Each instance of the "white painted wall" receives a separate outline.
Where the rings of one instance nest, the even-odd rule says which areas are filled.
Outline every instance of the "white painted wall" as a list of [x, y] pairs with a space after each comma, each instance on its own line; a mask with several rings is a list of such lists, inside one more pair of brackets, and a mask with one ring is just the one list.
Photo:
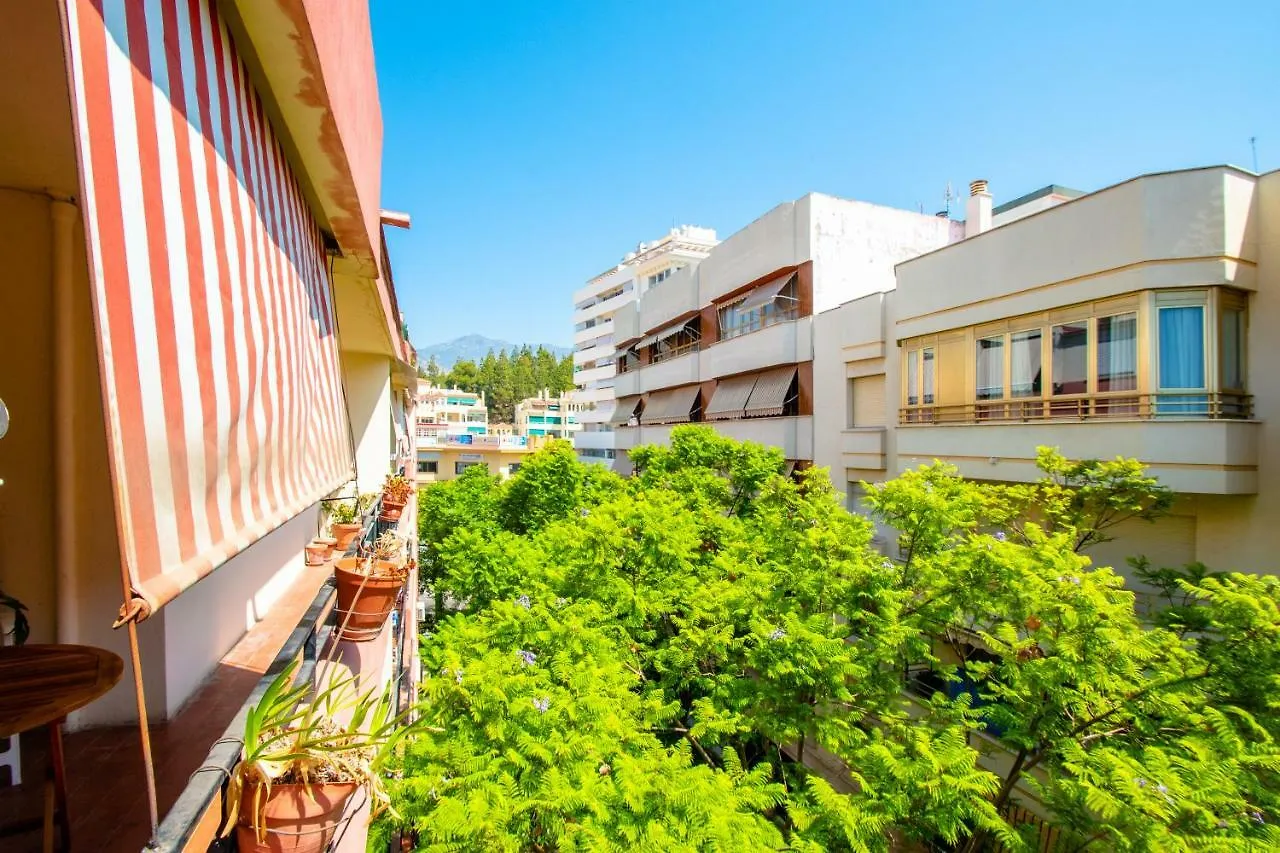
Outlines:
[[893, 289], [896, 284], [894, 268], [898, 263], [948, 245], [952, 235], [952, 223], [948, 219], [820, 194], [807, 196], [810, 213], [810, 245], [813, 262], [814, 312], [820, 313], [866, 295]]
[[384, 356], [361, 353], [343, 352], [341, 357], [349, 418], [356, 445], [357, 487], [360, 494], [379, 491], [389, 470], [391, 456], [395, 449], [392, 437], [392, 393], [389, 361]]
[[319, 504], [315, 504], [242, 552], [163, 608], [157, 616], [163, 619], [165, 639], [165, 668], [164, 697], [168, 716], [176, 715], [186, 700], [216, 668], [220, 659], [251, 628], [263, 619], [304, 570], [303, 548], [317, 533], [320, 525]]

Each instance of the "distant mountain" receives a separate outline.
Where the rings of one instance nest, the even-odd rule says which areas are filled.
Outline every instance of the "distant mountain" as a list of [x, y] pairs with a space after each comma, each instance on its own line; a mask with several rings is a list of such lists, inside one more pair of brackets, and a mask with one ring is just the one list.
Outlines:
[[[489, 338], [479, 334], [472, 334], [459, 337], [450, 341], [432, 344], [419, 348], [417, 352], [420, 365], [425, 365], [433, 354], [442, 369], [449, 370], [457, 361], [464, 360], [480, 361], [491, 350], [496, 352], [520, 347], [525, 344]], [[548, 344], [540, 344], [560, 358], [572, 352], [571, 347]], [[535, 352], [540, 345], [535, 343], [529, 345]]]

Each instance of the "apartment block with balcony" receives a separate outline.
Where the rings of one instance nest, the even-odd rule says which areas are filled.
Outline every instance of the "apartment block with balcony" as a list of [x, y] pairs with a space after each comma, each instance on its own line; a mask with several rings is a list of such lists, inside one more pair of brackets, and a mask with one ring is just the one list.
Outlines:
[[[362, 3], [281, 6], [248, 2], [61, 0], [12, 5], [0, 30], [0, 69], [9, 83], [0, 95], [0, 243], [11, 280], [0, 292], [7, 328], [0, 341], [9, 429], [0, 440], [0, 587], [28, 607], [32, 645], [92, 646], [128, 662], [113, 689], [66, 717], [65, 760], [69, 778], [96, 780], [62, 803], [74, 849], [140, 849], [152, 834], [141, 734], [150, 738], [159, 826], [154, 850], [206, 849], [221, 817], [226, 772], [239, 751], [223, 738], [267, 668], [326, 641], [333, 604], [332, 572], [304, 565], [304, 546], [322, 529], [329, 497], [376, 489], [413, 459], [409, 420], [414, 358], [399, 313], [382, 227], [407, 225], [407, 216], [380, 210], [381, 125], [368, 10]], [[0, 823], [41, 815], [49, 740], [38, 730], [19, 737], [25, 785], [0, 787]], [[393, 648], [391, 630], [364, 651], [367, 672], [407, 679], [414, 649]], [[27, 837], [0, 841], [3, 849], [26, 849]], [[348, 844], [365, 846], [356, 820]]]
[[436, 435], [487, 434], [489, 430], [488, 408], [482, 393], [463, 391], [459, 389], [435, 387], [425, 380], [419, 379], [416, 385], [416, 397], [414, 411], [415, 428], [418, 440], [429, 439]]
[[615, 317], [620, 309], [635, 302], [640, 295], [673, 275], [677, 270], [694, 266], [702, 260], [716, 243], [715, 230], [685, 225], [674, 229], [658, 241], [640, 244], [616, 266], [594, 278], [574, 294], [574, 359], [576, 398], [585, 408], [581, 415], [581, 428], [573, 437], [581, 461], [614, 465], [616, 449], [612, 420], [615, 396], [613, 388], [619, 354], [615, 345]]
[[1116, 540], [1090, 549], [1095, 562], [1126, 570], [1125, 557], [1143, 554], [1157, 564], [1176, 566], [1198, 560], [1215, 569], [1269, 571], [1280, 494], [1267, 472], [1278, 464], [1280, 381], [1264, 368], [1280, 356], [1280, 172], [1258, 176], [1226, 166], [1144, 175], [1087, 195], [1070, 194], [999, 225], [984, 182], [975, 182], [969, 202], [967, 239], [898, 265], [896, 292], [883, 295], [884, 334], [876, 334], [873, 305], [848, 305], [818, 320], [825, 359], [818, 388], [845, 400], [821, 425], [820, 458], [856, 505], [857, 480], [878, 480], [939, 458], [975, 479], [1023, 482], [1036, 479], [1035, 447], [1056, 446], [1070, 458], [1136, 457], [1179, 496], [1171, 516], [1153, 525], [1138, 522], [1119, 530]]
[[573, 391], [553, 396], [545, 389], [537, 396], [524, 399], [516, 404], [514, 430], [517, 435], [529, 437], [544, 437], [550, 439], [571, 439], [582, 428], [581, 418], [594, 408], [594, 404], [581, 403]]
[[642, 444], [666, 442], [673, 424], [705, 421], [727, 436], [779, 447], [792, 465], [805, 466], [814, 461], [814, 416], [820, 406], [814, 392], [814, 314], [861, 296], [892, 288], [895, 263], [940, 247], [959, 236], [957, 222], [814, 193], [776, 207], [714, 248], [700, 265], [679, 271], [642, 295], [636, 304], [615, 316], [619, 374], [613, 383], [618, 400], [612, 416], [620, 452]]

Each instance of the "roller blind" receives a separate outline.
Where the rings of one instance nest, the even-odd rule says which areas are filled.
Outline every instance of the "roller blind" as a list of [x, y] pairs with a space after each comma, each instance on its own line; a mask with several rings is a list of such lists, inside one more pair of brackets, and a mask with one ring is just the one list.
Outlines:
[[885, 376], [881, 374], [856, 378], [849, 380], [853, 398], [853, 427], [873, 426], [884, 426], [886, 422]]
[[222, 18], [210, 0], [65, 0], [74, 113], [111, 466], [124, 567], [135, 594], [155, 610], [352, 477], [353, 455], [341, 384], [332, 289], [321, 235]]

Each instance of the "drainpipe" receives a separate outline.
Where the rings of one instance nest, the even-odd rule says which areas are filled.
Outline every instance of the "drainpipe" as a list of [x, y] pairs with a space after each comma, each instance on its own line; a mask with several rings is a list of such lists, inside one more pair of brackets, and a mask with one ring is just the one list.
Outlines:
[[82, 331], [76, 325], [77, 305], [73, 272], [74, 225], [79, 213], [73, 202], [56, 196], [51, 203], [53, 310], [54, 412], [55, 538], [54, 561], [56, 568], [56, 630], [58, 643], [76, 643], [78, 639], [78, 600], [76, 571], [78, 562], [78, 520], [76, 510], [76, 447], [81, 437], [77, 436], [76, 364], [78, 348], [77, 342]]

